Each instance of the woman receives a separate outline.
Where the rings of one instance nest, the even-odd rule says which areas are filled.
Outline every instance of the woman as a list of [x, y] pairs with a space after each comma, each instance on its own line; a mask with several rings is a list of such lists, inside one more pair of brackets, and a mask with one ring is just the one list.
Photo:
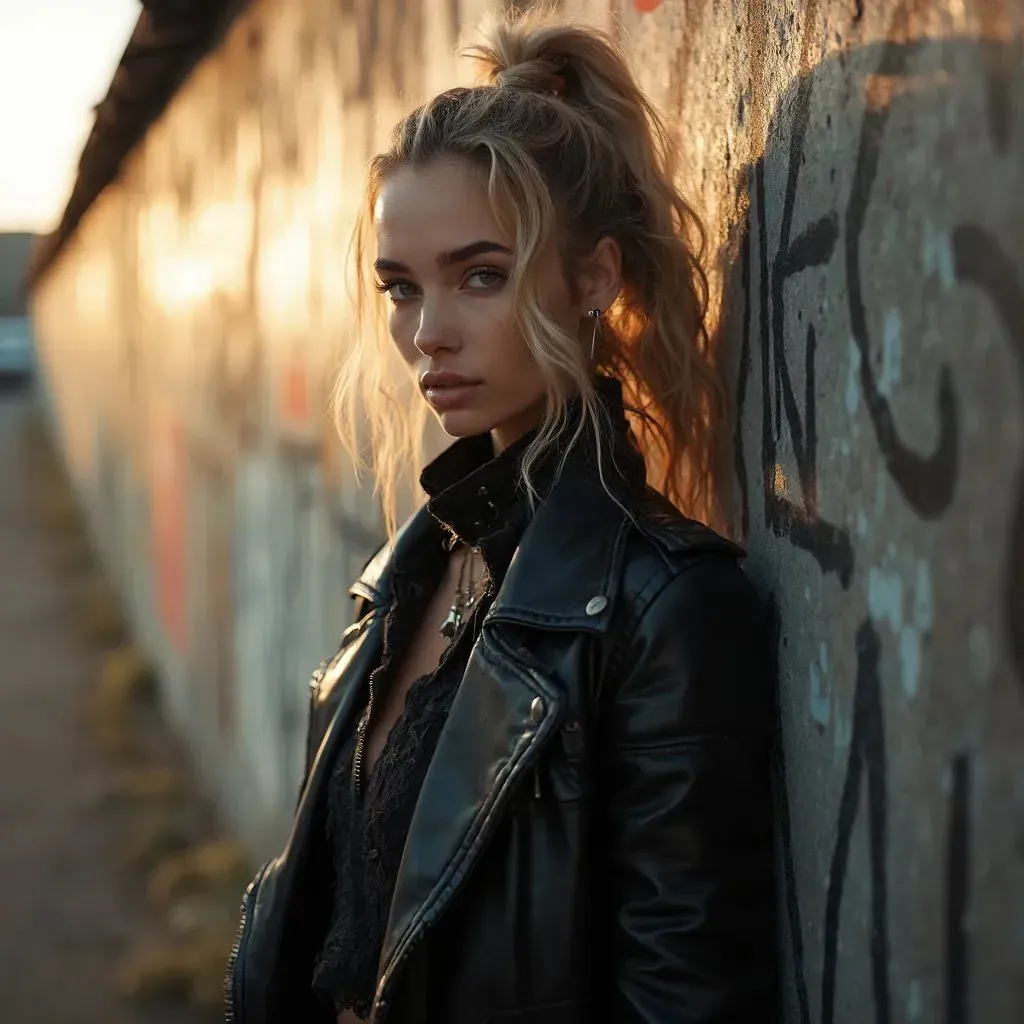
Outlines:
[[772, 831], [767, 757], [773, 718], [765, 639], [754, 592], [738, 566], [739, 549], [675, 509], [711, 508], [714, 444], [722, 437], [720, 393], [703, 324], [706, 285], [691, 247], [694, 218], [675, 190], [670, 140], [611, 40], [591, 29], [523, 19], [504, 23], [475, 54], [488, 72], [485, 85], [441, 94], [397, 125], [388, 150], [374, 159], [356, 254], [384, 297], [389, 347], [376, 347], [364, 302], [356, 348], [342, 377], [340, 421], [352, 451], [358, 451], [357, 411], [368, 410], [378, 480], [392, 527], [396, 476], [420, 429], [402, 396], [390, 393], [389, 351], [400, 358], [453, 444], [421, 474], [428, 501], [369, 564], [351, 589], [358, 607], [338, 653], [314, 675], [306, 774], [287, 848], [259, 872], [244, 900], [239, 942], [228, 977], [229, 1017], [250, 1024], [368, 1020], [406, 1024], [769, 1021], [775, 1008]]

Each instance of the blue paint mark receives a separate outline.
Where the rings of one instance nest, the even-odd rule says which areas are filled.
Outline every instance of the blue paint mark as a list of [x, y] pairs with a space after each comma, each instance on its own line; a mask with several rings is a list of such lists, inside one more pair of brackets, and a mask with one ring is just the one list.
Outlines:
[[861, 390], [860, 379], [861, 357], [860, 348], [852, 338], [848, 340], [848, 349], [849, 361], [845, 397], [845, 402], [848, 413], [854, 415], [859, 405]]
[[809, 667], [809, 709], [812, 719], [820, 726], [824, 728], [828, 727], [830, 715], [830, 697], [823, 685], [822, 675], [817, 664], [813, 662]]
[[944, 291], [951, 291], [956, 282], [953, 250], [948, 232], [926, 221], [922, 246], [922, 262], [927, 272], [937, 276]]
[[899, 650], [901, 685], [907, 697], [912, 698], [916, 696], [919, 684], [921, 656], [920, 643], [920, 636], [916, 628], [908, 624], [903, 626], [900, 636]]
[[886, 621], [894, 633], [899, 632], [903, 621], [903, 586], [901, 577], [895, 573], [889, 573], [876, 567], [870, 567], [868, 577], [868, 603], [871, 616], [877, 621]]
[[882, 396], [890, 397], [900, 381], [902, 365], [902, 326], [899, 312], [894, 309], [887, 313], [883, 328], [882, 351], [882, 368], [877, 389]]

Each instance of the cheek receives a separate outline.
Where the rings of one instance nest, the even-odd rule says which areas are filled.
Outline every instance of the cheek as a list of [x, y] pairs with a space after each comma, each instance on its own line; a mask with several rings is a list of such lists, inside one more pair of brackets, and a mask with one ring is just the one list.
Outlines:
[[388, 328], [390, 336], [404, 362], [410, 366], [417, 362], [420, 355], [415, 345], [415, 325], [407, 308], [393, 306], [388, 316]]
[[491, 360], [502, 367], [505, 372], [520, 376], [525, 368], [533, 363], [533, 357], [521, 332], [517, 319], [512, 311], [506, 308], [499, 311], [492, 311], [487, 323], [479, 333], [490, 340]]

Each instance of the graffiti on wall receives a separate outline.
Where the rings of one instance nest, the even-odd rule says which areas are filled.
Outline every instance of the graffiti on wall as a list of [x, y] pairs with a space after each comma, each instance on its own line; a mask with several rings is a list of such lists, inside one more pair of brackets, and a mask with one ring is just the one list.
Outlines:
[[[932, 446], [923, 452], [902, 437], [889, 400], [893, 393], [883, 346], [872, 333], [864, 275], [870, 271], [874, 241], [869, 238], [869, 215], [897, 87], [929, 43], [894, 41], [906, 36], [906, 5], [899, 6], [886, 42], [858, 56], [868, 70], [864, 81], [853, 80], [862, 93], [848, 196], [814, 212], [824, 193], [820, 183], [801, 192], [801, 172], [809, 158], [829, 149], [808, 140], [813, 91], [822, 68], [804, 73], [779, 105], [778, 120], [769, 124], [767, 151], [748, 171], [746, 217], [738, 251], [736, 311], [740, 346], [736, 396], [739, 415], [735, 444], [743, 535], [762, 529], [750, 520], [757, 478], [763, 495], [763, 528], [816, 563], [818, 571], [848, 592], [858, 568], [857, 543], [850, 529], [823, 516], [819, 502], [818, 358], [823, 329], [835, 343], [834, 313], [827, 327], [803, 307], [796, 314], [801, 343], [793, 344], [793, 316], [787, 313], [787, 283], [806, 300], [810, 290], [798, 287], [802, 276], [817, 269], [839, 272], [855, 369], [847, 387], [847, 407], [866, 409], [877, 459], [909, 510], [921, 521], [940, 520], [956, 495], [962, 449], [961, 406], [951, 366], [940, 364], [934, 394], [919, 396], [933, 416]], [[891, 821], [882, 670], [883, 638], [874, 615], [866, 615], [849, 638], [851, 660], [855, 661], [850, 732], [835, 822], [825, 896], [819, 1006], [814, 1014], [804, 962], [804, 933], [783, 750], [779, 747], [779, 803], [792, 986], [801, 1024], [835, 1020], [840, 921], [851, 860], [851, 838], [860, 814], [867, 815], [869, 952], [874, 1020], [880, 1024], [903, 1018], [892, 1004], [888, 858]], [[933, 895], [944, 903], [944, 1020], [949, 1024], [966, 1024], [970, 1002], [968, 932], [972, 756], [968, 750], [949, 751], [943, 890]], [[943, 269], [950, 287], [976, 288], [988, 297], [1012, 349], [1024, 384], [1024, 288], [1021, 275], [992, 229], [964, 221], [951, 230], [951, 258]], [[1024, 678], [1024, 472], [1016, 480], [1016, 502], [1004, 559], [1004, 629], [1018, 675]], [[986, 82], [991, 143], [995, 153], [1007, 152], [1007, 76]], [[752, 458], [743, 436], [757, 434], [745, 416], [755, 384], [760, 383], [760, 457]], [[985, 67], [1007, 69], [986, 43]], [[944, 45], [978, 49], [982, 44], [960, 40]], [[891, 84], [888, 98], [876, 92], [882, 81]], [[793, 229], [797, 210], [806, 228]], [[783, 182], [769, 195], [767, 180]], [[814, 29], [814, 17], [807, 18], [805, 34]], [[783, 448], [795, 470], [787, 473]], [[750, 83], [755, 100], [760, 82]], [[847, 53], [845, 73], [854, 65]]]
[[166, 410], [161, 410], [155, 418], [152, 433], [153, 452], [150, 486], [150, 506], [153, 552], [154, 596], [158, 617], [167, 637], [180, 655], [187, 649], [186, 591], [187, 579], [187, 510], [186, 441], [181, 419]]

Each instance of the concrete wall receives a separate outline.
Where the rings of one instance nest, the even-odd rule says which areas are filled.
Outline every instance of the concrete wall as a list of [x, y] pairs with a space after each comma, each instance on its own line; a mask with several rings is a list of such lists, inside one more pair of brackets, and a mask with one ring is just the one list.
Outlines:
[[1021, 373], [1024, 350], [1024, 76], [1021, 6], [995, 3], [821, 3], [667, 4], [628, 21], [637, 68], [678, 125], [721, 260], [726, 332], [737, 369], [739, 520], [749, 541], [751, 571], [777, 604], [780, 626], [780, 700], [786, 779], [781, 806], [788, 946], [788, 1014], [791, 1021], [1024, 1021], [1024, 633]]
[[[777, 609], [780, 665], [779, 815], [787, 1019], [797, 1024], [920, 1022], [1015, 1024], [1024, 1018], [1024, 513], [1020, 471], [1024, 345], [1024, 14], [1010, 0], [697, 2], [592, 0], [587, 13], [604, 24], [616, 13], [639, 75], [676, 127], [688, 160], [688, 186], [706, 215], [737, 407], [737, 528], [748, 538], [751, 572]], [[450, 50], [458, 27], [475, 19], [487, 1], [263, 0], [248, 11], [220, 50], [197, 70], [33, 296], [42, 356], [68, 458], [131, 607], [139, 635], [161, 661], [169, 703], [208, 778], [255, 849], [271, 849], [288, 818], [302, 742], [305, 677], [344, 624], [346, 583], [380, 532], [375, 508], [339, 457], [323, 412], [330, 375], [346, 336], [341, 259], [366, 157], [414, 97], [457, 80]]]

